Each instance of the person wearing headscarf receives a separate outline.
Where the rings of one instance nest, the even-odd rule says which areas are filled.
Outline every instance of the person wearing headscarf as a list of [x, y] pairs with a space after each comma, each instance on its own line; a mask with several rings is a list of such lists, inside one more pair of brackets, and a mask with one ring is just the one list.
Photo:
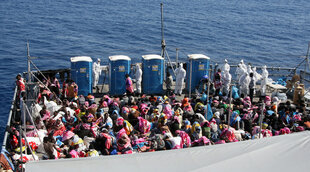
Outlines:
[[186, 72], [184, 68], [183, 69], [183, 65], [181, 62], [179, 67], [180, 68], [178, 68], [175, 70], [176, 76], [175, 94], [181, 95], [182, 93], [183, 86], [184, 84], [184, 80], [186, 76]]
[[175, 134], [181, 137], [181, 145], [180, 143], [181, 148], [187, 148], [191, 146], [191, 140], [189, 136], [185, 131], [178, 130], [174, 133], [177, 133]]
[[221, 77], [222, 79], [221, 72], [221, 68], [220, 70], [219, 68], [217, 73], [215, 73], [214, 78], [214, 86], [216, 90], [216, 91], [215, 95], [219, 95], [222, 85]]
[[202, 130], [200, 125], [197, 121], [193, 123], [191, 130], [191, 135], [193, 139], [192, 138], [193, 142], [195, 140], [197, 140], [202, 137]]
[[132, 80], [129, 75], [130, 74], [126, 74], [125, 76], [126, 80], [126, 84], [125, 82], [126, 88], [126, 94], [128, 95], [132, 95], [132, 94], [134, 90], [133, 89], [133, 85]]
[[126, 135], [126, 131], [125, 128], [122, 128], [117, 134], [117, 147], [118, 151], [122, 154], [131, 154], [133, 150], [132, 147], [131, 143], [129, 142], [131, 141], [127, 134]]
[[93, 87], [96, 88], [99, 81], [99, 77], [101, 74], [100, 60], [98, 57], [97, 62], [94, 62], [93, 65], [93, 70], [92, 68], [93, 74]]
[[123, 127], [123, 128], [125, 131], [128, 136], [133, 130], [133, 128], [131, 124], [126, 120], [125, 121], [122, 117], [118, 117], [120, 118], [117, 118], [116, 122], [116, 126]]
[[151, 127], [151, 123], [145, 119], [141, 117], [138, 117], [139, 123], [139, 131], [143, 134], [148, 134], [146, 133], [150, 132]]

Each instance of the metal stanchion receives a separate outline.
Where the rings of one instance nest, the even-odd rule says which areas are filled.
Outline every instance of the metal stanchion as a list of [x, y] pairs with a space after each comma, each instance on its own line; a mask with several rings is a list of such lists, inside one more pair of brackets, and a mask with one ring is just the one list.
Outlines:
[[230, 126], [230, 122], [231, 112], [232, 109], [231, 108], [232, 101], [231, 103], [232, 99], [232, 88], [233, 84], [230, 84], [230, 90], [229, 103], [228, 114], [228, 118], [227, 122], [228, 126]]

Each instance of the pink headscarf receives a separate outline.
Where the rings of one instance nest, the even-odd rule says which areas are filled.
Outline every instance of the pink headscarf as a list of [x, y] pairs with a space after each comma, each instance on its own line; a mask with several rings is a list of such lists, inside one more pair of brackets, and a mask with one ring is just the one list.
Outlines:
[[108, 101], [108, 105], [109, 104], [113, 101], [111, 99], [108, 95], [104, 95], [103, 98], [104, 100]]
[[220, 140], [216, 142], [214, 143], [216, 144], [225, 144], [226, 143], [225, 140]]
[[207, 137], [203, 136], [197, 140], [193, 141], [192, 144], [196, 143], [201, 146], [203, 145], [207, 145], [207, 144], [211, 143], [209, 139]]
[[130, 111], [128, 107], [123, 107], [122, 110], [123, 115], [124, 114], [128, 114]]
[[106, 133], [100, 133], [100, 137], [103, 138], [103, 137], [106, 138], [105, 145], [106, 149], [110, 149], [110, 148], [112, 145], [112, 139], [110, 135]]
[[171, 119], [172, 115], [172, 111], [170, 105], [165, 105], [163, 112], [167, 117], [167, 119]]
[[126, 132], [126, 131], [123, 127], [117, 134], [117, 139], [119, 139], [124, 135], [126, 135], [125, 137], [129, 137], [127, 136]]
[[72, 149], [69, 153], [72, 157], [73, 158], [79, 158], [78, 152], [77, 151], [73, 149], [73, 151]]
[[192, 146], [191, 145], [191, 140], [189, 136], [185, 131], [178, 130], [177, 129], [175, 133], [181, 137], [181, 142], [180, 147], [183, 148], [184, 146], [184, 144], [188, 147]]
[[220, 138], [224, 138], [228, 140], [226, 141], [233, 142], [238, 142], [238, 141], [235, 136], [233, 131], [229, 129], [224, 128], [220, 136]]
[[116, 123], [117, 126], [123, 126], [124, 120], [122, 117], [118, 117], [120, 118], [117, 118]]
[[271, 100], [270, 96], [266, 96], [264, 102], [267, 106], [270, 106], [271, 104]]
[[108, 104], [105, 100], [102, 104], [103, 107], [108, 107]]
[[145, 134], [149, 132], [151, 127], [151, 126], [150, 122], [145, 119], [141, 118], [143, 117], [138, 117], [139, 123], [139, 129], [142, 134]]
[[272, 137], [273, 136], [271, 131], [267, 129], [263, 129], [265, 130], [262, 130], [263, 137]]

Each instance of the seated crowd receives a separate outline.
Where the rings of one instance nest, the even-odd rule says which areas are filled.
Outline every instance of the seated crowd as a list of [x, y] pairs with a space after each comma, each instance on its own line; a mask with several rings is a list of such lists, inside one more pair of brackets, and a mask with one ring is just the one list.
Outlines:
[[[45, 152], [45, 159], [92, 157], [102, 155], [130, 154], [140, 152], [148, 152], [173, 149], [177, 149], [235, 142], [287, 134], [298, 132], [310, 129], [310, 119], [303, 104], [297, 106], [289, 102], [281, 103], [277, 97], [272, 98], [268, 96], [262, 97], [257, 102], [252, 102], [250, 97], [243, 95], [230, 101], [228, 96], [223, 95], [216, 91], [210, 93], [208, 105], [206, 91], [200, 96], [195, 96], [191, 98], [178, 96], [173, 94], [158, 96], [151, 95], [129, 96], [120, 96], [112, 97], [105, 94], [97, 103], [94, 96], [90, 94], [88, 96], [78, 95], [78, 87], [71, 79], [64, 83], [62, 91], [56, 91], [60, 97], [41, 86], [37, 102], [42, 108], [34, 122], [37, 129], [46, 131], [43, 140], [43, 145]], [[12, 126], [12, 149], [19, 148], [18, 139], [18, 131]], [[30, 137], [38, 134], [29, 128], [26, 135]], [[33, 145], [32, 149], [37, 149], [37, 145]], [[260, 123], [260, 114], [263, 121]], [[262, 108], [263, 101], [266, 105]]]

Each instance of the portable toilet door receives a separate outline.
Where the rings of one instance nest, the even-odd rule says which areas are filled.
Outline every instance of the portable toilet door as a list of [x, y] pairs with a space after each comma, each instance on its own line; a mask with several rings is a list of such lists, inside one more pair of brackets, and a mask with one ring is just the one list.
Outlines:
[[126, 81], [125, 75], [130, 73], [130, 69], [131, 61], [130, 57], [122, 55], [117, 55], [113, 56], [110, 56], [109, 59], [109, 89], [110, 95], [123, 95], [126, 91], [126, 85], [125, 81]]
[[91, 57], [85, 56], [76, 56], [78, 57], [73, 57], [69, 60], [71, 60], [71, 79], [75, 81], [75, 82], [78, 86], [78, 95], [83, 95], [85, 96], [89, 94], [87, 93], [92, 93], [92, 67], [93, 59], [92, 61]]
[[143, 60], [143, 64], [142, 68], [143, 72], [142, 79], [142, 87], [143, 93], [148, 94], [162, 94], [163, 92], [164, 69], [164, 58], [158, 55], [150, 54], [152, 55], [146, 55], [142, 56]]
[[198, 85], [199, 87], [199, 83], [203, 76], [209, 74], [210, 59], [209, 57], [202, 54], [192, 54], [188, 55], [187, 70], [187, 74], [188, 72], [186, 81], [187, 80], [186, 84], [187, 90], [193, 92]]

